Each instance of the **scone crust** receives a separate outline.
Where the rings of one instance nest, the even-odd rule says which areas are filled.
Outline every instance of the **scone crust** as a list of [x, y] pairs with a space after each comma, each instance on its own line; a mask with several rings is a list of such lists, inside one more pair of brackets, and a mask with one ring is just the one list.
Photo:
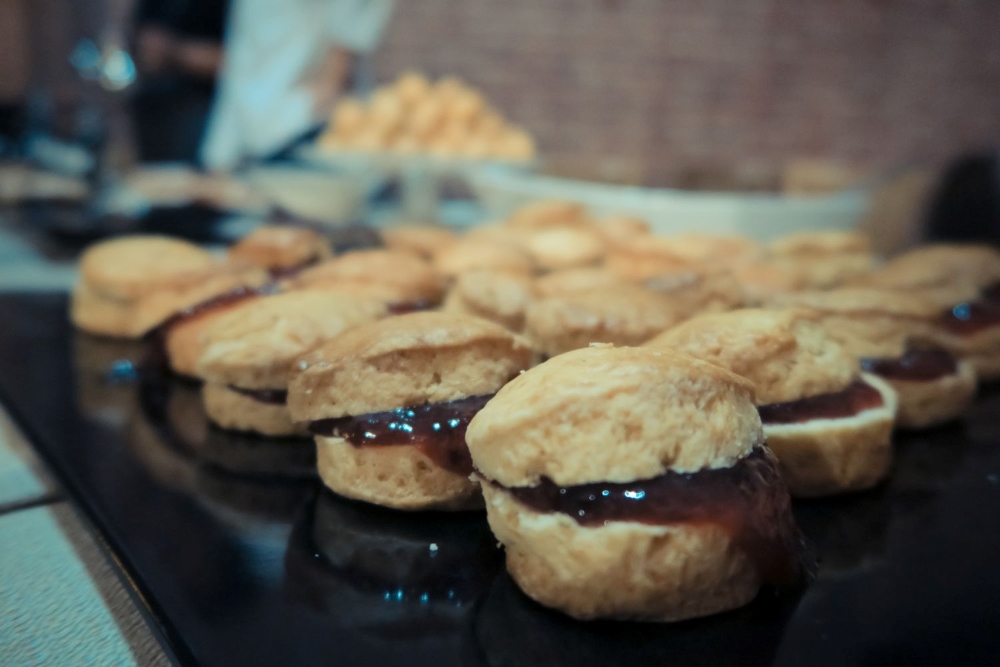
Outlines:
[[489, 269], [531, 276], [535, 269], [535, 265], [530, 255], [513, 240], [505, 240], [491, 241], [468, 238], [446, 247], [434, 256], [434, 268], [442, 275], [448, 278], [453, 278], [463, 273], [477, 269]]
[[400, 510], [465, 510], [482, 508], [482, 498], [479, 485], [467, 477], [451, 472], [440, 467], [416, 448], [409, 445], [356, 447], [340, 438], [317, 436], [317, 463], [320, 476], [325, 485], [342, 496]]
[[443, 306], [444, 311], [481, 317], [497, 323], [512, 331], [519, 332], [524, 328], [525, 311], [532, 297], [530, 279], [520, 275], [488, 270], [477, 270], [461, 274], [450, 291]]
[[326, 239], [316, 231], [300, 227], [271, 225], [258, 228], [231, 247], [228, 254], [230, 258], [251, 263], [266, 268], [296, 267], [313, 260], [328, 257], [331, 253], [330, 245]]
[[381, 236], [384, 243], [389, 249], [407, 251], [416, 254], [425, 259], [430, 260], [438, 251], [455, 243], [457, 239], [454, 233], [444, 227], [429, 225], [400, 225], [381, 230]]
[[899, 406], [896, 421], [897, 427], [904, 429], [920, 429], [948, 422], [960, 416], [971, 404], [975, 397], [977, 386], [977, 376], [973, 364], [966, 360], [960, 360], [955, 373], [930, 381], [904, 381], [892, 379], [885, 379], [898, 394]]
[[953, 284], [971, 284], [980, 288], [1000, 280], [1000, 251], [985, 245], [957, 244], [935, 244], [918, 248], [896, 257], [881, 269], [864, 278], [865, 284], [892, 289], [912, 289], [935, 288]]
[[424, 300], [435, 304], [443, 297], [444, 283], [428, 262], [407, 251], [375, 249], [348, 253], [323, 262], [300, 273], [288, 282], [292, 288], [316, 288], [372, 284], [391, 287], [408, 301]]
[[525, 334], [538, 350], [551, 357], [576, 349], [587, 347], [590, 343], [601, 342], [624, 346], [638, 345], [685, 318], [688, 314], [685, 305], [668, 296], [637, 286], [624, 284], [615, 287], [573, 292], [534, 301], [527, 309], [525, 321]]
[[859, 232], [830, 230], [826, 231], [800, 232], [789, 234], [773, 241], [768, 245], [767, 249], [770, 254], [781, 256], [805, 256], [810, 257], [819, 255], [867, 253], [871, 253], [871, 242], [867, 235]]
[[134, 313], [135, 309], [134, 301], [117, 299], [93, 289], [83, 282], [79, 282], [73, 287], [70, 310], [70, 318], [75, 327], [96, 335], [120, 338], [137, 338], [142, 334], [136, 330]]
[[887, 476], [892, 462], [892, 443], [891, 439], [898, 402], [896, 393], [886, 381], [873, 375], [861, 374], [865, 381], [879, 391], [883, 397], [883, 406], [862, 412], [852, 417], [833, 419], [820, 419], [792, 424], [763, 425], [768, 445], [777, 457], [783, 478], [793, 497], [819, 497], [872, 488]]
[[554, 271], [538, 277], [533, 284], [533, 289], [539, 298], [543, 298], [576, 292], [613, 287], [627, 282], [616, 273], [604, 267], [580, 267]]
[[256, 433], [269, 436], [309, 435], [305, 426], [293, 423], [285, 405], [264, 403], [235, 391], [225, 385], [208, 382], [202, 388], [202, 396], [206, 412], [211, 421], [224, 429]]
[[600, 233], [593, 229], [584, 227], [555, 227], [534, 232], [525, 239], [524, 246], [536, 265], [543, 270], [553, 270], [596, 265], [605, 255], [605, 242]]
[[814, 312], [797, 309], [772, 310], [745, 309], [729, 312], [700, 315], [666, 331], [647, 343], [648, 347], [673, 349], [721, 366], [749, 380], [755, 385], [759, 404], [787, 402], [822, 394], [838, 392], [848, 386], [856, 375], [856, 360], [827, 334]]
[[262, 297], [242, 303], [211, 321], [202, 333], [203, 350], [195, 366], [196, 374], [210, 381], [250, 389], [281, 389], [287, 387], [289, 370], [294, 359], [347, 330], [384, 316], [384, 305], [375, 301], [320, 291], [304, 290]]
[[472, 420], [465, 436], [476, 467], [484, 476], [508, 487], [537, 485], [542, 475], [563, 486], [603, 481], [624, 482], [655, 477], [669, 471], [688, 472], [731, 465], [762, 440], [760, 420], [753, 402], [753, 389], [749, 382], [719, 367], [667, 350], [596, 347], [565, 353], [527, 371], [506, 385]]
[[756, 596], [760, 583], [759, 576], [743, 552], [735, 548], [721, 529], [711, 525], [649, 525], [627, 522], [613, 522], [601, 527], [582, 527], [562, 513], [539, 513], [521, 504], [504, 490], [485, 483], [483, 487], [490, 527], [506, 551], [508, 571], [525, 593], [545, 606], [553, 607], [579, 619], [612, 618], [622, 620], [674, 621], [708, 615], [743, 606]]
[[492, 394], [531, 363], [531, 349], [525, 342], [499, 325], [480, 318], [441, 312], [420, 312], [390, 318], [353, 329], [303, 356], [293, 365], [289, 385], [289, 406], [294, 418], [300, 422], [385, 411], [407, 406], [445, 402], [476, 395]]
[[156, 289], [165, 284], [190, 282], [192, 276], [212, 266], [216, 261], [210, 253], [188, 242], [163, 236], [129, 236], [100, 242], [89, 247], [81, 257], [79, 266], [81, 279], [95, 289], [106, 293], [113, 298], [132, 299]]
[[587, 213], [583, 205], [573, 202], [551, 199], [531, 203], [520, 208], [506, 220], [506, 224], [514, 228], [539, 229], [564, 226], [582, 226], [588, 224]]
[[[246, 301], [242, 300], [232, 304], [218, 307], [188, 320], [178, 322], [168, 327], [165, 333], [164, 340], [168, 361], [172, 370], [177, 374], [197, 379], [197, 363], [209, 341], [204, 333], [217, 318], [237, 307], [244, 305]], [[251, 299], [259, 297], [248, 297]]]

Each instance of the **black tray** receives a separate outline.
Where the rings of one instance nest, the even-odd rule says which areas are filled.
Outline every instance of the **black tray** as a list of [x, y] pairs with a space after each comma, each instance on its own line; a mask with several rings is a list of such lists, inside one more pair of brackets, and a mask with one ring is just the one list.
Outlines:
[[0, 296], [0, 398], [98, 530], [136, 588], [136, 594], [179, 663], [205, 665], [653, 665], [716, 664], [765, 665], [998, 664], [1000, 649], [1000, 392], [987, 390], [964, 421], [929, 432], [899, 435], [894, 476], [878, 490], [840, 499], [795, 503], [800, 523], [822, 559], [817, 580], [802, 595], [766, 590], [745, 609], [711, 618], [670, 625], [575, 621], [540, 607], [520, 593], [505, 573], [482, 514], [402, 514], [347, 501], [324, 490], [310, 473], [312, 451], [307, 443], [229, 435], [206, 425], [195, 386], [159, 374], [135, 372], [144, 346], [97, 339], [74, 332], [67, 323], [65, 296]]

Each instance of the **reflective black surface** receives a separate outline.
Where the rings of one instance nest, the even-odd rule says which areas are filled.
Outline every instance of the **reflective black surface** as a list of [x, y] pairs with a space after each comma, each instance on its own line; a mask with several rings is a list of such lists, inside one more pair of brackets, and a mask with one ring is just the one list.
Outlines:
[[879, 489], [850, 497], [795, 503], [796, 515], [822, 560], [817, 580], [800, 596], [766, 590], [749, 607], [716, 617], [669, 625], [575, 621], [530, 602], [502, 571], [502, 552], [495, 551], [483, 515], [402, 514], [343, 500], [321, 489], [310, 473], [312, 451], [307, 441], [272, 441], [223, 433], [206, 424], [194, 384], [135, 371], [143, 346], [91, 338], [70, 330], [64, 296], [0, 296], [0, 398], [95, 525], [133, 581], [180, 662], [203, 665], [686, 665], [767, 665], [998, 664], [1000, 648], [1000, 391], [986, 391], [965, 420], [939, 429], [899, 437], [893, 478]]

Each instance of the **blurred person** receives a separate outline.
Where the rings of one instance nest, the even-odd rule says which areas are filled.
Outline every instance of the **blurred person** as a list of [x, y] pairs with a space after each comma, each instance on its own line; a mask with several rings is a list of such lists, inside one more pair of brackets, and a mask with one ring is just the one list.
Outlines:
[[215, 92], [216, 80], [223, 63], [223, 34], [229, 0], [139, 0], [135, 14], [136, 31], [134, 49], [136, 64], [140, 74], [139, 87], [133, 103], [136, 125], [136, 137], [141, 159], [149, 161], [195, 161], [204, 133]]
[[359, 55], [369, 53], [377, 46], [394, 5], [392, 0], [233, 0], [226, 39], [226, 57], [207, 135], [201, 151], [202, 162], [211, 169], [231, 169], [244, 160], [267, 158], [317, 127], [328, 115], [337, 96], [348, 87]]

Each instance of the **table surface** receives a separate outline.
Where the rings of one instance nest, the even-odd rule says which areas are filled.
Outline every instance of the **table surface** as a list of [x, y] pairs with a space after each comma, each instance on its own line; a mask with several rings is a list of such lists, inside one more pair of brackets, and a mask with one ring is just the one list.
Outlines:
[[574, 621], [530, 602], [502, 571], [502, 552], [496, 550], [482, 514], [401, 514], [343, 500], [324, 490], [309, 473], [313, 453], [309, 443], [231, 436], [208, 426], [195, 387], [158, 373], [136, 373], [136, 363], [150, 352], [142, 346], [93, 338], [73, 331], [67, 321], [65, 295], [0, 295], [0, 398], [73, 503], [85, 514], [132, 585], [136, 601], [177, 662], [184, 664], [553, 665], [718, 664], [763, 665], [994, 664], [1000, 651], [1000, 459], [1000, 392], [987, 389], [967, 417], [944, 428], [897, 436], [897, 455], [891, 480], [872, 492], [821, 501], [795, 502], [796, 517], [822, 560], [817, 578], [802, 594], [765, 591], [748, 608], [711, 618], [670, 625]]

